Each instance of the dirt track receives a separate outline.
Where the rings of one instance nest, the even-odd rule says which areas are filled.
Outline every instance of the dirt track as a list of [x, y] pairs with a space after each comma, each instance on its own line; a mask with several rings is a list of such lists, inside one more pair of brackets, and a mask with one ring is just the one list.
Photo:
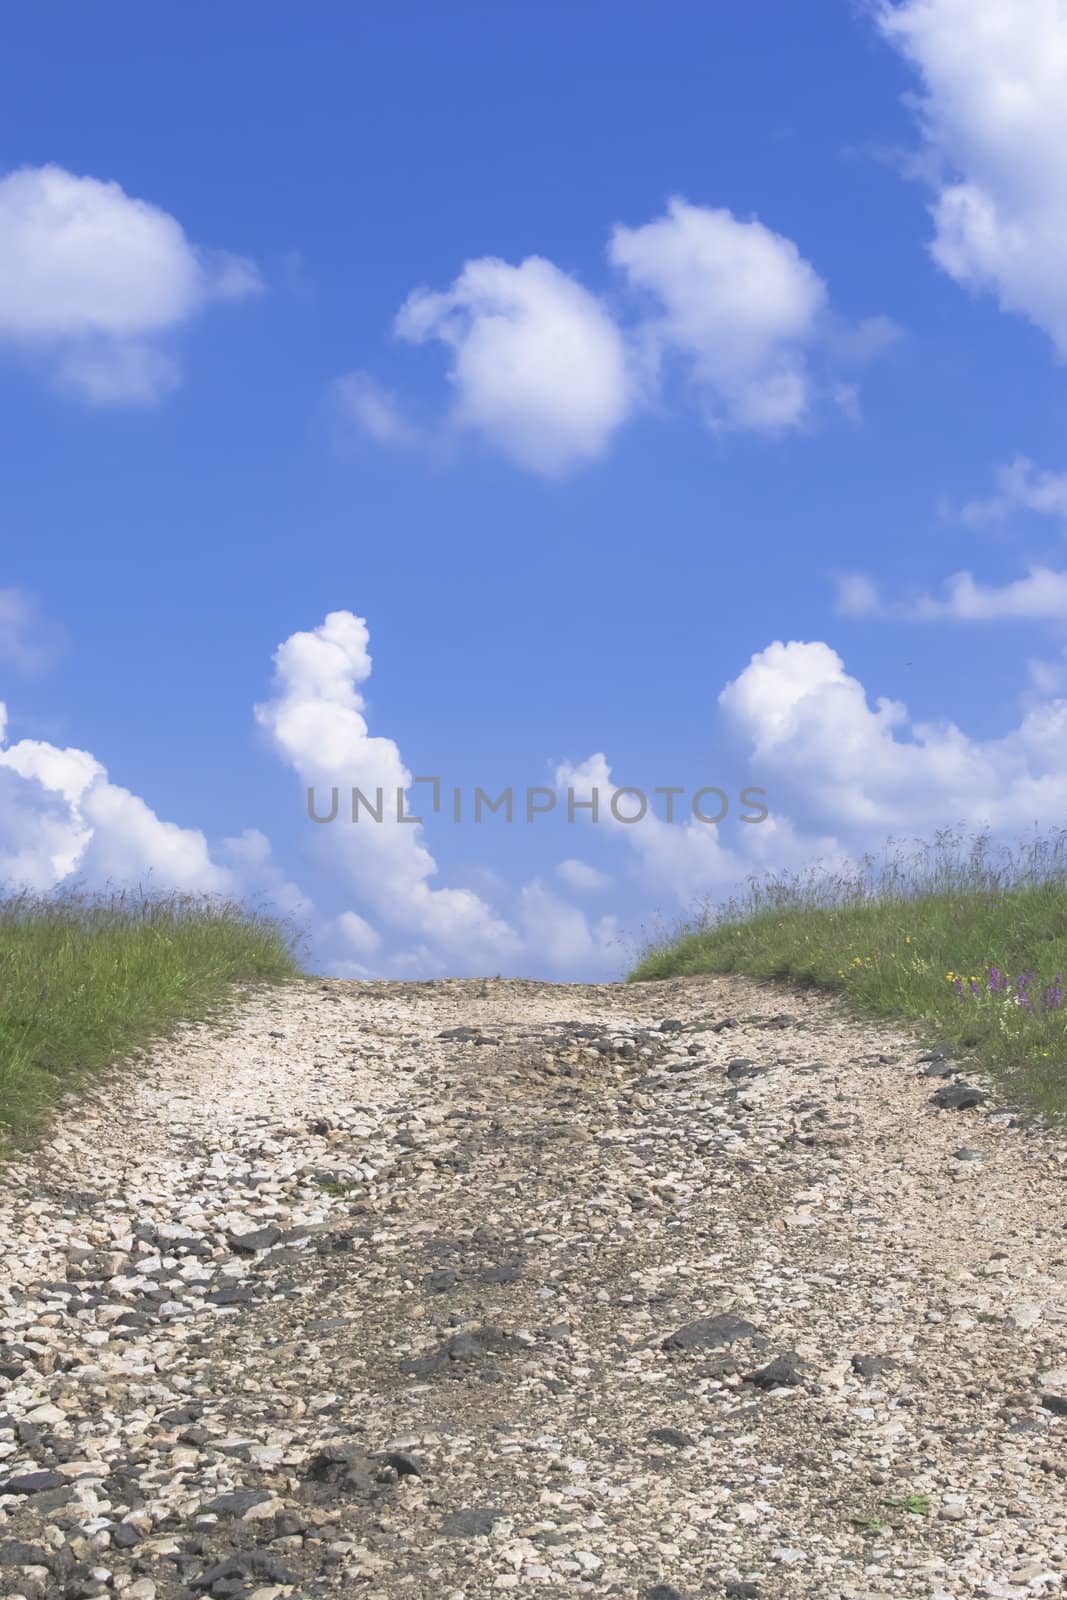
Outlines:
[[629, 988], [520, 983], [307, 984], [250, 998], [229, 1025], [190, 1029], [154, 1056], [151, 1074], [65, 1113], [50, 1147], [0, 1174], [0, 1491], [0, 1592], [27, 1596], [354, 1596], [451, 1600], [494, 1595], [849, 1597], [1060, 1594], [1067, 1570], [1067, 1147], [988, 1102], [960, 1112], [931, 1105], [953, 1064], [921, 1063], [914, 1039], [846, 1020], [832, 1002], [739, 980], [700, 979]]

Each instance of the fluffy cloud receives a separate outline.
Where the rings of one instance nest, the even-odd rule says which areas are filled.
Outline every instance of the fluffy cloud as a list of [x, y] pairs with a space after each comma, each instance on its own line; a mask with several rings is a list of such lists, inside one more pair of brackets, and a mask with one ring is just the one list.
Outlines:
[[[669, 821], [654, 811], [652, 802], [640, 823], [618, 822], [607, 800], [618, 785], [607, 757], [601, 751], [580, 763], [563, 763], [556, 769], [555, 782], [561, 797], [573, 791], [576, 801], [590, 802], [595, 791], [599, 798], [599, 821], [590, 823], [627, 852], [635, 879], [644, 897], [653, 897], [658, 914], [666, 895], [670, 910], [690, 912], [702, 902], [722, 899], [738, 892], [750, 877], [767, 869], [799, 868], [815, 857], [825, 862], [845, 861], [848, 851], [832, 833], [799, 830], [779, 802], [780, 790], [768, 796], [771, 812], [762, 822], [741, 824], [727, 845], [721, 826], [692, 819]], [[739, 769], [759, 772], [762, 785], [762, 769], [752, 762], [753, 753], [744, 736], [739, 739]], [[688, 804], [684, 798], [677, 802], [682, 809]], [[636, 799], [629, 802], [637, 810]]]
[[763, 784], [777, 796], [800, 833], [828, 832], [856, 849], [869, 848], [900, 828], [928, 834], [957, 820], [1016, 833], [1032, 822], [1054, 825], [1062, 821], [1067, 798], [1067, 700], [1053, 700], [1030, 708], [1015, 729], [1000, 739], [971, 740], [953, 722], [911, 723], [905, 705], [883, 697], [870, 706], [863, 685], [847, 673], [840, 656], [824, 642], [776, 642], [753, 657], [747, 668], [718, 697], [728, 727], [747, 750]]
[[19, 884], [44, 893], [71, 876], [95, 887], [139, 882], [194, 892], [233, 893], [238, 885], [233, 874], [212, 860], [203, 834], [160, 819], [140, 798], [109, 781], [106, 769], [87, 752], [28, 739], [5, 745], [6, 707], [0, 722], [0, 881]]
[[935, 185], [933, 257], [949, 275], [972, 289], [994, 293], [1003, 309], [1022, 314], [1048, 334], [1061, 357], [1067, 357], [1067, 4], [1059, 0], [905, 0], [898, 4], [882, 3], [877, 14], [882, 32], [916, 66], [925, 87], [918, 108], [925, 144], [925, 167]]
[[239, 300], [262, 287], [255, 267], [243, 258], [205, 250], [190, 243], [177, 219], [150, 203], [128, 196], [118, 184], [73, 174], [57, 166], [19, 168], [0, 179], [0, 342], [43, 361], [57, 380], [94, 404], [155, 402], [179, 381], [179, 366], [165, 339], [213, 300]]
[[602, 916], [591, 927], [581, 909], [566, 901], [535, 879], [524, 887], [519, 897], [518, 918], [527, 946], [555, 975], [570, 976], [579, 973], [621, 974], [628, 966], [625, 943], [617, 920], [609, 915]]
[[[1058, 828], [1067, 809], [1067, 698], [1058, 697], [1067, 685], [1065, 663], [1031, 663], [1032, 692], [1018, 724], [999, 739], [973, 739], [952, 722], [913, 722], [904, 704], [885, 697], [871, 702], [863, 685], [848, 673], [840, 656], [825, 642], [775, 642], [758, 653], [718, 697], [722, 733], [735, 752], [737, 765], [766, 791], [771, 816], [734, 834], [727, 845], [719, 828], [647, 817], [640, 825], [619, 825], [602, 811], [598, 828], [625, 851], [647, 894], [668, 894], [687, 911], [704, 899], [724, 900], [760, 871], [798, 870], [817, 862], [831, 868], [881, 847], [888, 836], [932, 836], [947, 826], [987, 827], [1015, 839], [1032, 824]], [[615, 786], [608, 758], [599, 753], [581, 764], [560, 767], [556, 783], [587, 799], [594, 787], [603, 795]]]
[[[256, 709], [256, 717], [276, 751], [299, 776], [303, 786], [315, 789], [318, 812], [329, 811], [328, 797], [332, 789], [340, 791], [337, 819], [321, 825], [321, 845], [361, 900], [379, 920], [468, 968], [485, 969], [517, 952], [516, 934], [476, 894], [466, 889], [436, 888], [429, 883], [438, 869], [419, 825], [397, 819], [396, 794], [410, 790], [413, 780], [394, 741], [369, 733], [360, 686], [370, 675], [369, 635], [365, 622], [347, 611], [331, 612], [315, 630], [292, 634], [275, 652], [275, 695]], [[351, 821], [351, 791], [355, 787], [382, 813], [380, 822], [361, 809], [358, 822]], [[362, 915], [341, 929], [363, 954], [369, 949]], [[353, 942], [352, 929], [361, 929]]]
[[286, 914], [304, 918], [310, 911], [309, 903], [272, 860], [269, 840], [254, 828], [223, 842], [218, 858], [214, 857], [203, 833], [160, 818], [144, 800], [109, 779], [106, 768], [87, 751], [28, 739], [6, 742], [7, 708], [0, 702], [0, 884], [45, 893], [69, 881], [91, 890], [128, 887], [236, 897], [263, 902]]
[[[665, 891], [683, 903], [696, 894], [739, 880], [745, 869], [741, 859], [722, 844], [718, 827], [693, 820], [668, 822], [651, 808], [639, 823], [620, 822], [609, 806], [609, 798], [618, 785], [606, 755], [600, 751], [580, 763], [561, 763], [555, 771], [555, 785], [561, 798], [573, 791], [576, 803], [587, 807], [596, 794], [598, 805], [598, 821], [588, 823], [609, 836], [628, 842], [644, 886], [657, 892]], [[630, 801], [636, 813], [637, 801]], [[586, 809], [581, 815], [592, 816]]]
[[623, 340], [608, 312], [592, 294], [546, 259], [531, 256], [516, 267], [492, 257], [469, 262], [449, 289], [441, 294], [421, 288], [408, 297], [395, 323], [400, 338], [417, 343], [436, 338], [450, 350], [449, 378], [454, 391], [451, 423], [481, 434], [521, 466], [552, 475], [600, 455], [629, 410], [630, 394]]
[[701, 208], [674, 197], [665, 216], [638, 228], [616, 227], [610, 240], [609, 259], [633, 287], [651, 296], [654, 304], [641, 333], [658, 366], [665, 351], [679, 352], [690, 365], [709, 424], [772, 431], [798, 424], [809, 410], [811, 385], [804, 350], [814, 341], [828, 298], [824, 283], [793, 242], [755, 220], [740, 221], [727, 210]]
[[[395, 322], [395, 334], [409, 342], [437, 341], [447, 347], [453, 400], [447, 431], [477, 434], [523, 468], [555, 476], [604, 454], [621, 425], [644, 405], [660, 404], [672, 372], [682, 370], [684, 394], [711, 427], [776, 432], [803, 424], [819, 399], [829, 399], [855, 414], [855, 389], [831, 376], [814, 377], [814, 362], [856, 364], [877, 355], [897, 334], [889, 319], [873, 317], [852, 327], [830, 315], [827, 287], [793, 242], [754, 219], [740, 220], [724, 209], [707, 209], [674, 198], [664, 216], [639, 227], [616, 226], [609, 241], [608, 259], [620, 282], [613, 309], [544, 257], [529, 257], [517, 266], [489, 257], [469, 261], [447, 291], [418, 290], [408, 297]], [[334, 385], [337, 410], [351, 428], [384, 444], [428, 443], [433, 436], [411, 426], [393, 397], [364, 372], [353, 372]]]

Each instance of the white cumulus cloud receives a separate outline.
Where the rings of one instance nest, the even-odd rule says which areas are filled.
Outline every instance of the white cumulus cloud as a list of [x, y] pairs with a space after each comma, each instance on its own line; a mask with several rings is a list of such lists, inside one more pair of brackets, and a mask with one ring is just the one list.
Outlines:
[[[804, 424], [823, 400], [858, 416], [856, 388], [834, 376], [832, 367], [869, 361], [893, 342], [899, 330], [885, 317], [874, 316], [852, 325], [831, 313], [827, 286], [793, 241], [760, 222], [673, 198], [664, 216], [638, 227], [616, 226], [609, 239], [608, 259], [618, 284], [609, 304], [549, 260], [535, 255], [515, 265], [491, 256], [468, 261], [448, 290], [416, 289], [395, 318], [394, 332], [404, 341], [443, 343], [449, 354], [448, 376], [453, 395], [445, 432], [477, 434], [523, 468], [554, 477], [603, 455], [623, 424], [643, 408], [667, 409], [678, 390], [712, 428], [748, 429], [773, 434]], [[367, 374], [357, 370], [334, 384], [335, 407], [353, 430], [384, 444], [433, 443], [434, 431], [413, 428], [395, 397]], [[685, 382], [668, 387], [668, 376], [680, 368]]]
[[1067, 5], [1061, 0], [906, 0], [877, 7], [881, 30], [917, 69], [924, 87], [917, 106], [925, 143], [924, 165], [934, 185], [932, 254], [939, 265], [960, 284], [995, 295], [1004, 310], [1022, 314], [1048, 334], [1061, 357], [1067, 358]]
[[236, 889], [235, 875], [212, 860], [204, 834], [160, 819], [142, 799], [109, 780], [106, 769], [89, 752], [26, 739], [6, 745], [0, 735], [0, 785], [5, 795], [0, 811], [0, 880], [45, 892], [73, 875], [90, 886], [136, 884], [206, 893], [231, 893]]
[[848, 673], [839, 655], [825, 642], [775, 642], [759, 653], [718, 698], [726, 723], [800, 833], [823, 829], [858, 849], [870, 848], [900, 829], [927, 834], [957, 821], [1018, 833], [1031, 823], [1054, 824], [1061, 822], [1067, 800], [1067, 700], [1052, 700], [1030, 708], [1015, 728], [998, 739], [973, 740], [951, 721], [912, 723], [903, 704], [882, 696], [871, 706], [863, 685]]
[[7, 707], [0, 702], [0, 886], [46, 893], [71, 881], [89, 890], [133, 888], [229, 896], [265, 904], [285, 914], [304, 918], [311, 905], [274, 862], [267, 837], [253, 828], [225, 841], [214, 855], [203, 832], [161, 818], [142, 798], [110, 780], [106, 767], [87, 751], [30, 739], [7, 742]]
[[[331, 790], [338, 789], [338, 816], [319, 825], [324, 849], [361, 901], [380, 922], [446, 952], [458, 967], [483, 969], [515, 952], [515, 932], [469, 889], [435, 888], [430, 881], [438, 870], [420, 824], [398, 821], [396, 795], [411, 790], [412, 778], [393, 740], [369, 733], [360, 686], [370, 675], [369, 633], [365, 621], [346, 611], [331, 612], [317, 628], [292, 634], [275, 652], [275, 691], [272, 699], [256, 707], [256, 716], [278, 755], [297, 772], [303, 786], [314, 789], [318, 815], [329, 815]], [[351, 789], [359, 789], [382, 818], [378, 822], [361, 806], [358, 821], [351, 821]], [[366, 920], [357, 912], [358, 922], [341, 926], [351, 944], [354, 930]], [[362, 932], [354, 941], [364, 954], [369, 946]]]
[[451, 422], [481, 434], [522, 466], [551, 475], [600, 455], [629, 410], [630, 396], [624, 345], [619, 329], [598, 299], [548, 260], [532, 256], [516, 266], [492, 257], [468, 262], [448, 291], [420, 289], [411, 294], [396, 319], [398, 336], [416, 343], [436, 338], [450, 350], [449, 378], [454, 392]]
[[179, 379], [179, 366], [167, 338], [214, 300], [239, 300], [262, 287], [255, 265], [240, 257], [200, 248], [189, 241], [178, 221], [161, 208], [126, 194], [119, 184], [49, 166], [20, 168], [0, 178], [0, 343], [43, 361], [55, 378], [94, 404], [151, 403], [162, 397]]
[[617, 226], [610, 241], [609, 258], [633, 287], [646, 292], [655, 302], [641, 333], [657, 358], [672, 349], [688, 361], [709, 424], [771, 431], [796, 425], [810, 409], [811, 387], [805, 352], [817, 335], [819, 319], [829, 300], [824, 282], [792, 241], [756, 220], [741, 221], [727, 210], [696, 207], [677, 197], [670, 200], [666, 216], [636, 228]]

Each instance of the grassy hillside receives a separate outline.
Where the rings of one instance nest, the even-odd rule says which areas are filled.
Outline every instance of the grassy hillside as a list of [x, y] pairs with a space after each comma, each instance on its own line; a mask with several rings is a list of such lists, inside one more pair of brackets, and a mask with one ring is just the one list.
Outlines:
[[1067, 971], [1067, 833], [1035, 838], [1016, 848], [995, 848], [985, 834], [969, 840], [945, 832], [930, 845], [889, 846], [884, 857], [833, 871], [818, 866], [804, 873], [752, 881], [745, 894], [719, 907], [708, 907], [670, 933], [648, 942], [630, 981], [699, 973], [734, 973], [791, 980], [838, 992], [858, 1012], [916, 1022], [927, 1039], [975, 1056], [1006, 1083], [1009, 1092], [1049, 1114], [1067, 1114], [1067, 1008], [1063, 1007], [1063, 976]]
[[278, 981], [299, 973], [292, 933], [277, 922], [226, 902], [178, 896], [92, 897], [81, 895], [36, 898], [24, 895], [0, 901], [0, 1146], [32, 1129], [58, 1095], [182, 1020], [198, 1017], [224, 999], [235, 981]]

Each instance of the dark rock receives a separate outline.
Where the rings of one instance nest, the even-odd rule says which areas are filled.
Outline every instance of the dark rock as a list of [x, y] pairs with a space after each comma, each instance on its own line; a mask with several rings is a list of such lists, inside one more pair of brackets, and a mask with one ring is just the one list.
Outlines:
[[750, 1322], [731, 1313], [724, 1313], [698, 1319], [681, 1327], [662, 1341], [661, 1348], [665, 1350], [716, 1349], [725, 1347], [737, 1341], [753, 1339], [758, 1336], [758, 1329]]
[[66, 1486], [67, 1480], [59, 1473], [43, 1470], [20, 1473], [7, 1480], [0, 1488], [0, 1493], [19, 1495], [34, 1495]]
[[728, 1016], [710, 1025], [709, 1031], [717, 1034], [729, 1029], [735, 1028], [740, 1025], [737, 1019], [731, 1016]]
[[680, 1430], [668, 1426], [652, 1429], [647, 1436], [650, 1443], [661, 1443], [677, 1448], [684, 1448], [692, 1446], [694, 1442], [690, 1436]]
[[645, 1600], [685, 1600], [683, 1593], [670, 1584], [658, 1584], [645, 1591]]
[[727, 1077], [732, 1081], [762, 1073], [765, 1069], [759, 1067], [751, 1058], [744, 1057], [730, 1058], [727, 1067]]
[[279, 1558], [264, 1550], [254, 1550], [247, 1553], [231, 1555], [205, 1571], [200, 1576], [190, 1580], [190, 1586], [194, 1591], [207, 1592], [220, 1597], [247, 1593], [245, 1580], [259, 1580], [282, 1585], [294, 1585], [300, 1580]]
[[274, 1526], [276, 1538], [290, 1537], [303, 1534], [306, 1530], [307, 1524], [303, 1517], [290, 1511], [283, 1511], [276, 1516]]
[[374, 1489], [375, 1479], [373, 1464], [363, 1448], [358, 1445], [328, 1445], [319, 1450], [309, 1461], [306, 1476], [312, 1481], [353, 1492], [371, 1493]]
[[664, 1019], [658, 1026], [658, 1030], [662, 1033], [670, 1033], [683, 1031], [684, 1026], [683, 1022], [677, 1019]]
[[675, 1062], [667, 1063], [666, 1070], [670, 1073], [683, 1073], [692, 1071], [707, 1066], [707, 1060], [698, 1057]]
[[140, 1531], [130, 1523], [123, 1522], [114, 1525], [109, 1529], [111, 1545], [119, 1549], [130, 1549], [140, 1541], [141, 1535]]
[[472, 1333], [454, 1335], [435, 1350], [422, 1357], [401, 1361], [400, 1371], [417, 1376], [428, 1376], [455, 1365], [464, 1366], [479, 1360], [486, 1355], [509, 1351], [514, 1346], [514, 1339], [492, 1327], [483, 1327]]
[[230, 1491], [207, 1503], [205, 1510], [219, 1516], [240, 1517], [256, 1506], [273, 1498], [268, 1490], [248, 1488]]
[[34, 1495], [30, 1503], [35, 1512], [47, 1514], [60, 1509], [70, 1503], [73, 1498], [73, 1489], [67, 1485], [63, 1487], [40, 1491]]
[[973, 1108], [983, 1103], [988, 1097], [984, 1091], [964, 1083], [949, 1084], [939, 1090], [931, 1097], [931, 1104], [939, 1108], [959, 1111]]
[[727, 1600], [758, 1600], [759, 1592], [758, 1586], [751, 1582], [735, 1582], [726, 1583], [724, 1594]]
[[177, 1428], [198, 1422], [203, 1415], [205, 1408], [204, 1403], [197, 1401], [191, 1401], [183, 1405], [162, 1413], [159, 1418], [160, 1424], [167, 1429]]
[[506, 1285], [517, 1281], [521, 1275], [521, 1266], [513, 1263], [486, 1268], [481, 1274], [479, 1279], [484, 1285]]
[[872, 1378], [886, 1372], [897, 1368], [899, 1364], [894, 1358], [887, 1356], [854, 1354], [851, 1359], [851, 1365], [854, 1372], [864, 1378]]
[[422, 1477], [424, 1473], [424, 1467], [419, 1458], [408, 1452], [402, 1451], [376, 1453], [374, 1459], [384, 1466], [392, 1469], [400, 1476], [409, 1476]]
[[21, 1567], [28, 1566], [49, 1567], [49, 1557], [45, 1550], [39, 1546], [15, 1540], [0, 1543], [0, 1566], [12, 1566]]
[[1040, 1403], [1043, 1408], [1059, 1416], [1067, 1416], [1067, 1396], [1051, 1393], [1043, 1393], [1040, 1397]]
[[786, 1386], [792, 1387], [803, 1383], [803, 1378], [799, 1358], [792, 1352], [773, 1359], [762, 1367], [744, 1375], [743, 1381], [765, 1390]]
[[239, 1283], [224, 1286], [208, 1294], [205, 1298], [208, 1304], [226, 1307], [250, 1303], [254, 1297], [254, 1291], [250, 1284]]
[[444, 1293], [454, 1288], [459, 1282], [459, 1273], [451, 1268], [442, 1268], [432, 1271], [424, 1277], [423, 1282], [426, 1288], [432, 1293]]
[[486, 1537], [490, 1535], [494, 1523], [506, 1513], [499, 1510], [487, 1509], [466, 1509], [446, 1513], [442, 1519], [440, 1532], [449, 1537]]
[[241, 1253], [252, 1254], [271, 1248], [282, 1239], [282, 1230], [275, 1226], [271, 1225], [239, 1235], [231, 1235], [229, 1240], [231, 1247]]

